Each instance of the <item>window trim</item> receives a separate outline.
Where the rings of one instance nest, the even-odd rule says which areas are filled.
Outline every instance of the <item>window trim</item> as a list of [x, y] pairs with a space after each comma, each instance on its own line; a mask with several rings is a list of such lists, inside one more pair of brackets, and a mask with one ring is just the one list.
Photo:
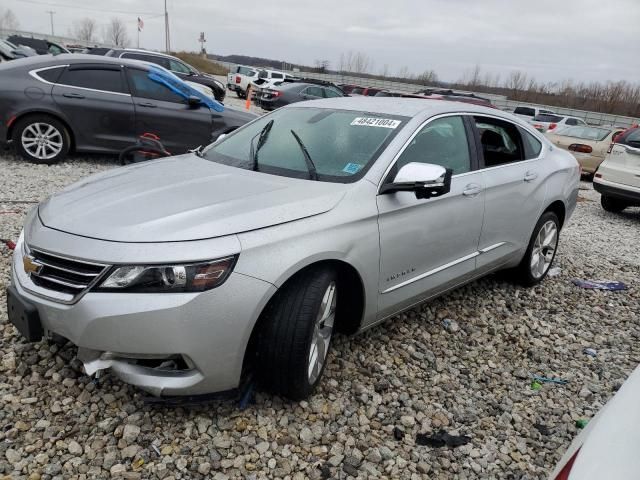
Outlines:
[[416, 136], [430, 123], [436, 120], [454, 116], [461, 117], [467, 137], [467, 143], [470, 155], [471, 169], [467, 172], [453, 175], [452, 178], [456, 178], [475, 173], [480, 170], [480, 166], [477, 148], [470, 135], [475, 139], [475, 134], [469, 128], [468, 121], [468, 117], [474, 115], [474, 113], [466, 112], [450, 112], [439, 114], [429, 118], [422, 122], [415, 130], [394, 156], [392, 160], [383, 173], [377, 187], [377, 195], [381, 195], [380, 190], [386, 183], [390, 174], [400, 157], [408, 147]]
[[[29, 75], [44, 83], [55, 86], [60, 86], [68, 88], [73, 88], [88, 91], [131, 97], [131, 93], [117, 92], [82, 87], [60, 83], [52, 83], [42, 78], [37, 74], [41, 71], [57, 68], [64, 68], [77, 67], [72, 69], [73, 70], [98, 69], [119, 71], [122, 79], [123, 70], [121, 65], [117, 65], [117, 68], [96, 68], [96, 66], [101, 64], [73, 64], [71, 65], [67, 64], [65, 65], [59, 65], [41, 68], [29, 71]], [[124, 77], [123, 80], [123, 86], [128, 89], [128, 83]], [[95, 68], [87, 67], [83, 67], [86, 65], [91, 65]]]

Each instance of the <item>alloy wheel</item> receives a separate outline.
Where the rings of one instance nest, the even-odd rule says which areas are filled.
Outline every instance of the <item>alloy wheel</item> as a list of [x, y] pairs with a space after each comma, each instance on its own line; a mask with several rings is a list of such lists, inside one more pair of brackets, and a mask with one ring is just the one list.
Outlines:
[[326, 360], [333, 331], [335, 317], [336, 297], [336, 286], [335, 282], [331, 282], [325, 291], [314, 326], [311, 342], [311, 346], [308, 361], [308, 379], [310, 384], [314, 384], [317, 380], [321, 372]]
[[550, 220], [542, 225], [535, 240], [531, 254], [530, 267], [531, 273], [534, 278], [539, 279], [547, 272], [554, 258], [555, 251], [558, 243], [558, 231], [556, 223]]
[[49, 160], [57, 156], [62, 150], [64, 144], [62, 134], [57, 128], [47, 123], [38, 122], [30, 124], [23, 130], [21, 138], [22, 147], [30, 155], [40, 160]]

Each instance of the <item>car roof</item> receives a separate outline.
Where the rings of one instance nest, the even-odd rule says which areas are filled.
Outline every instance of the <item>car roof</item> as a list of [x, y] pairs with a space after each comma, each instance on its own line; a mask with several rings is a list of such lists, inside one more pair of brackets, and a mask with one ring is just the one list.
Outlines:
[[171, 55], [160, 52], [152, 51], [143, 49], [131, 48], [113, 48], [112, 50], [119, 53], [136, 53], [152, 55], [162, 57], [168, 58], [176, 60], [181, 60], [176, 57]]
[[79, 53], [73, 54], [65, 54], [51, 55], [53, 54], [41, 55], [24, 58], [17, 62], [8, 62], [1, 64], [4, 66], [17, 68], [26, 67], [30, 69], [37, 68], [42, 68], [51, 66], [77, 64], [81, 63], [94, 64], [110, 64], [134, 66], [140, 68], [149, 69], [151, 64], [137, 60], [131, 59], [111, 57], [99, 56]]
[[424, 115], [436, 115], [445, 113], [466, 112], [498, 116], [511, 121], [516, 120], [513, 116], [496, 109], [479, 105], [454, 101], [435, 99], [426, 99], [395, 97], [339, 97], [302, 102], [289, 105], [285, 108], [301, 108], [311, 106], [321, 108], [360, 111], [383, 114], [413, 117]]

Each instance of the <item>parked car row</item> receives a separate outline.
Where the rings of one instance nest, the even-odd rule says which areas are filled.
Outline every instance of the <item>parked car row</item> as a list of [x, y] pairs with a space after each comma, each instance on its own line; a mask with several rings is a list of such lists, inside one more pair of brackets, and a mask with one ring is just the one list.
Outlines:
[[167, 150], [174, 154], [184, 153], [191, 149], [208, 145], [220, 135], [228, 133], [256, 117], [252, 113], [228, 108], [203, 93], [201, 84], [194, 88], [163, 67], [135, 59], [77, 54], [62, 54], [31, 57], [0, 64], [0, 144], [11, 144], [25, 159], [38, 163], [52, 163], [63, 159], [71, 150], [79, 152], [116, 153], [135, 142], [140, 135], [150, 133], [159, 137]]

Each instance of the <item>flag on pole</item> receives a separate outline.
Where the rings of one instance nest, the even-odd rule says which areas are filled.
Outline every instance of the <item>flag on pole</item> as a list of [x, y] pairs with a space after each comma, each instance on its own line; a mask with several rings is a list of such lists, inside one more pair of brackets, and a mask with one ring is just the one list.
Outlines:
[[144, 23], [142, 19], [139, 16], [138, 19], [138, 32], [142, 31], [144, 27]]

